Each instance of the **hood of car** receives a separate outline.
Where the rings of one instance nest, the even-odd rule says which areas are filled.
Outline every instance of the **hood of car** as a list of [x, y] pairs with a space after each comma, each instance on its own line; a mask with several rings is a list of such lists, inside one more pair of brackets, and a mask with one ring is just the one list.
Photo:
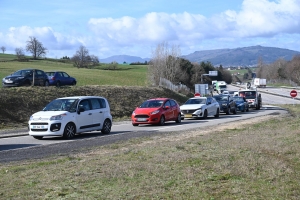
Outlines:
[[136, 108], [134, 111], [135, 114], [145, 114], [150, 113], [157, 110], [160, 110], [160, 108], [156, 108], [158, 107], [154, 108]]
[[6, 76], [5, 79], [15, 80], [17, 78], [22, 77], [23, 79], [23, 76], [19, 75], [8, 75], [10, 76]]
[[69, 114], [67, 113], [71, 114], [69, 112], [65, 111], [41, 111], [34, 113], [32, 116], [31, 120], [34, 121], [43, 121], [48, 120], [53, 116], [55, 116], [63, 114]]
[[184, 110], [191, 110], [198, 109], [207, 104], [186, 104], [185, 106], [185, 104], [179, 107], [181, 108], [179, 109]]

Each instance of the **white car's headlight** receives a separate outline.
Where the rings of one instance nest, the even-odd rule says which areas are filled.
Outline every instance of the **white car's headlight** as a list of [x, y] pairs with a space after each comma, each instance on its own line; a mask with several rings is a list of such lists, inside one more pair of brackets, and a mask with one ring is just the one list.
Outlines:
[[156, 114], [160, 112], [161, 111], [157, 110], [155, 112], [154, 110], [151, 114], [153, 115]]
[[65, 115], [66, 117], [66, 114], [62, 114], [60, 115], [53, 116], [50, 118], [50, 122], [52, 120], [62, 120]]

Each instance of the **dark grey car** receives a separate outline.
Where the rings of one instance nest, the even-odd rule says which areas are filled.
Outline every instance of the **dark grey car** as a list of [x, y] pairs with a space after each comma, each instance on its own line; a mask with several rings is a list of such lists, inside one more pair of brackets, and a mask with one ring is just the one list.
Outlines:
[[[19, 70], [6, 77], [2, 79], [2, 86], [4, 87], [23, 86], [29, 86], [33, 84], [33, 79], [34, 81], [34, 85], [43, 86], [49, 86], [49, 82], [48, 77], [45, 73], [44, 71], [37, 69], [21, 69], [23, 70]], [[34, 80], [33, 78], [34, 76]]]
[[227, 114], [232, 114], [230, 113], [236, 114], [237, 112], [237, 107], [236, 103], [233, 99], [231, 95], [214, 95], [213, 97], [217, 100], [220, 106], [220, 112], [223, 112]]

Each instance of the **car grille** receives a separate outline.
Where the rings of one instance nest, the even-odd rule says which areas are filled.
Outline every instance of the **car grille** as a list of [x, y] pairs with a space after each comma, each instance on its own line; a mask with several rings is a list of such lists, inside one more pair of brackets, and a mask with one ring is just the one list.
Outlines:
[[48, 129], [31, 129], [31, 131], [36, 132], [34, 131], [40, 132], [44, 131], [48, 131]]
[[149, 116], [147, 115], [135, 115], [135, 118], [149, 118]]
[[184, 114], [191, 114], [195, 112], [196, 110], [197, 109], [193, 110], [182, 110], [180, 111]]
[[38, 122], [34, 122], [30, 124], [33, 125], [48, 125], [48, 123], [44, 122], [45, 123]]

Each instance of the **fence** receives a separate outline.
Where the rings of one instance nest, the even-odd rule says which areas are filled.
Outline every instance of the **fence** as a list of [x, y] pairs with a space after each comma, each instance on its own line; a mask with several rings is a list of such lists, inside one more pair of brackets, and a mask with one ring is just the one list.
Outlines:
[[160, 78], [159, 85], [160, 86], [167, 88], [174, 91], [187, 94], [188, 93], [191, 91], [190, 88], [189, 88], [185, 85], [184, 84], [180, 84], [176, 85], [174, 84], [170, 81], [164, 78]]

